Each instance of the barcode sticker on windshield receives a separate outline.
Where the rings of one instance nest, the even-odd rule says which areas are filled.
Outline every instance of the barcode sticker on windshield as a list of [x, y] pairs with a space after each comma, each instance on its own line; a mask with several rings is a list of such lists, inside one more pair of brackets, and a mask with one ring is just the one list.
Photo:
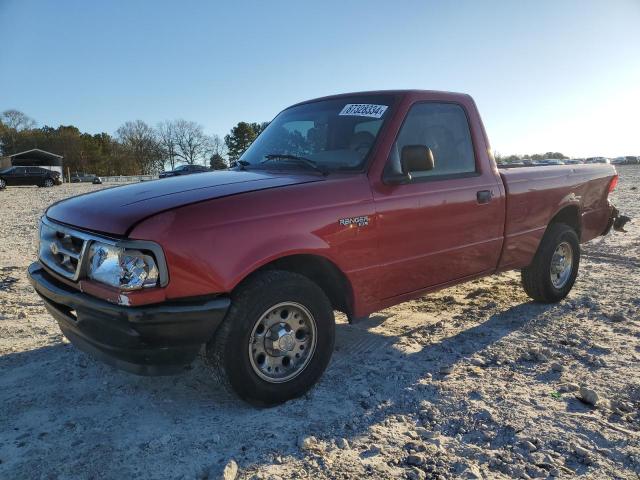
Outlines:
[[376, 118], [381, 118], [385, 111], [389, 107], [385, 105], [367, 104], [347, 104], [338, 115], [343, 116], [360, 116]]

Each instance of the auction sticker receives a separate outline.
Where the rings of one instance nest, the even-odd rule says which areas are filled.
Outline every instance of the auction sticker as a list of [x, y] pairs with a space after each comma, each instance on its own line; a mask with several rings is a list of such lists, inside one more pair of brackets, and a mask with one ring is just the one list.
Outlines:
[[338, 115], [343, 116], [361, 116], [375, 118], [381, 118], [384, 113], [388, 107], [387, 105], [365, 104], [347, 104]]

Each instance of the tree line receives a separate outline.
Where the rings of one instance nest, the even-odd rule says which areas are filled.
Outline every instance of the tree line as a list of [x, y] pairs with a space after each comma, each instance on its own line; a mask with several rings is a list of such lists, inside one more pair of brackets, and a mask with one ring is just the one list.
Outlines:
[[103, 176], [152, 174], [184, 164], [194, 164], [207, 165], [214, 169], [224, 169], [232, 162], [238, 159], [268, 123], [238, 122], [223, 139], [217, 135], [207, 135], [200, 124], [182, 119], [160, 122], [154, 127], [141, 120], [127, 121], [116, 130], [115, 135], [104, 133], [92, 134], [84, 132], [72, 125], [61, 125], [56, 128], [48, 126], [38, 127], [34, 119], [17, 110], [6, 110], [0, 114], [0, 156], [7, 156], [35, 148], [48, 151], [63, 156], [65, 168], [72, 172], [87, 172]]
[[[154, 174], [167, 169], [172, 169], [181, 164], [195, 164], [206, 165], [214, 169], [224, 169], [239, 158], [269, 123], [238, 122], [223, 139], [217, 135], [207, 135], [200, 124], [182, 119], [160, 122], [154, 127], [141, 120], [127, 121], [117, 129], [114, 136], [107, 133], [90, 134], [81, 131], [73, 125], [53, 127], [48, 126], [38, 127], [34, 120], [22, 112], [15, 110], [6, 110], [0, 114], [0, 155], [5, 156], [36, 148], [64, 156], [64, 166], [71, 172], [86, 172], [104, 176]], [[543, 154], [503, 156], [497, 152], [493, 155], [498, 163], [520, 162], [524, 160], [563, 159], [569, 158], [560, 152], [547, 152]]]

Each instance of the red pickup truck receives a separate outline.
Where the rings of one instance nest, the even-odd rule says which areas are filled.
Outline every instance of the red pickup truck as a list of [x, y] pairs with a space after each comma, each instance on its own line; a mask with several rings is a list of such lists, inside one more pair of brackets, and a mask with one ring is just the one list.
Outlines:
[[243, 398], [256, 404], [274, 404], [303, 394], [319, 379], [330, 359], [334, 344], [334, 310], [345, 312], [350, 321], [441, 288], [505, 270], [521, 269], [524, 290], [537, 302], [558, 302], [570, 292], [578, 272], [581, 244], [609, 231], [618, 213], [607, 199], [617, 182], [615, 167], [606, 164], [532, 167], [498, 171], [475, 103], [469, 95], [428, 91], [383, 91], [338, 95], [299, 103], [282, 111], [229, 170], [110, 188], [52, 204], [40, 222], [39, 260], [29, 267], [29, 279], [68, 339], [78, 347], [111, 364], [139, 374], [164, 374], [179, 371], [201, 351], [216, 377]]

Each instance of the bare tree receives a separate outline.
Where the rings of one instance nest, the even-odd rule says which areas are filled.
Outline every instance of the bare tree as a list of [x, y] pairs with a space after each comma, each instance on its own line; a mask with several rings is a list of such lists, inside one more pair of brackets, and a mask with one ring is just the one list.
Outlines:
[[127, 152], [135, 162], [140, 172], [144, 174], [150, 174], [154, 173], [160, 169], [162, 165], [162, 159], [161, 150], [158, 143], [154, 129], [141, 120], [128, 121], [119, 128], [116, 133], [120, 142]]
[[223, 155], [226, 151], [226, 145], [223, 139], [215, 134], [210, 137], [211, 151], [210, 149], [211, 155], [209, 159], [209, 167], [214, 170], [227, 169], [229, 166]]
[[211, 138], [204, 134], [203, 127], [195, 122], [180, 119], [173, 122], [175, 136], [176, 150], [176, 156], [180, 158], [185, 162], [192, 165], [198, 162], [204, 164], [207, 160], [208, 153], [211, 151]]
[[210, 137], [211, 153], [218, 155], [222, 157], [226, 154], [226, 145], [223, 139], [219, 135], [215, 134]]
[[169, 164], [170, 170], [175, 169], [177, 158], [177, 140], [176, 135], [175, 122], [165, 121], [158, 124], [156, 131], [159, 144], [163, 154], [164, 162]]
[[0, 121], [7, 127], [11, 129], [18, 131], [29, 130], [35, 128], [36, 122], [31, 118], [25, 114], [17, 110], [13, 109], [3, 111], [0, 117]]
[[25, 133], [35, 128], [36, 122], [25, 114], [15, 109], [10, 109], [0, 113], [0, 149], [3, 154], [12, 153], [16, 153], [17, 145], [21, 132]]

